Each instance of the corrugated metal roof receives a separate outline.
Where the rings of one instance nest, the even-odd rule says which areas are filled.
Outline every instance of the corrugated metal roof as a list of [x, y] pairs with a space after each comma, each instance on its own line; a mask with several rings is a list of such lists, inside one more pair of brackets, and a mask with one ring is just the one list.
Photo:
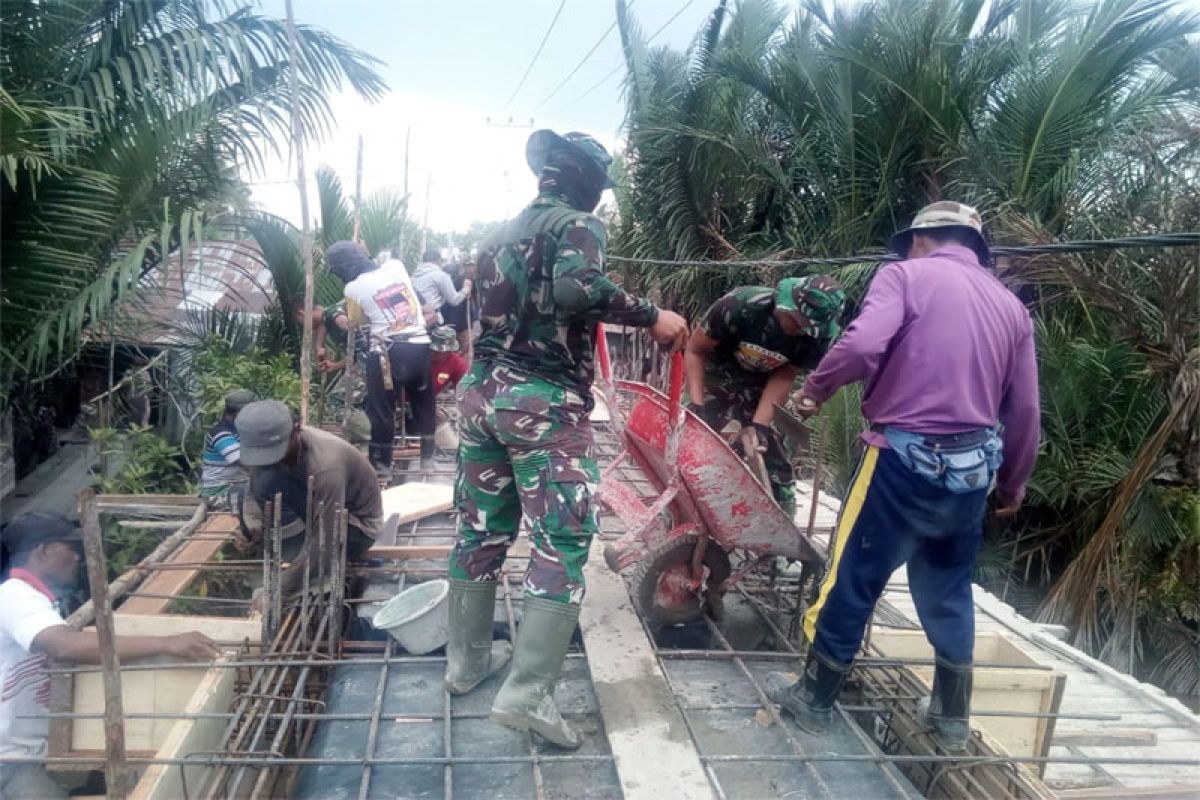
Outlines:
[[94, 341], [106, 342], [113, 338], [120, 342], [162, 346], [179, 342], [180, 328], [190, 314], [208, 309], [233, 310], [255, 315], [262, 315], [276, 300], [272, 276], [264, 261], [257, 243], [251, 240], [205, 242], [202, 247], [192, 249], [182, 263], [178, 249], [171, 253], [165, 266], [147, 275], [140, 286], [119, 307], [112, 323], [96, 326], [90, 330], [88, 338]]

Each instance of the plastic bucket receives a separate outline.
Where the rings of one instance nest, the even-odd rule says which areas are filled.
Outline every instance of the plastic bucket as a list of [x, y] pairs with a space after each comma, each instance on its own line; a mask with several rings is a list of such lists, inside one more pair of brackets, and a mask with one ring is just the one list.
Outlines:
[[376, 629], [385, 630], [408, 652], [415, 655], [426, 654], [446, 645], [448, 638], [448, 581], [440, 579], [422, 583], [407, 589], [394, 597], [381, 607], [372, 618], [372, 624]]

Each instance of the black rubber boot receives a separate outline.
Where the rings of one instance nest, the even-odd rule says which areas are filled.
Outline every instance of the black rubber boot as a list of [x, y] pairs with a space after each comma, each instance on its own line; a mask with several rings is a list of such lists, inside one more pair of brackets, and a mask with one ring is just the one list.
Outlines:
[[798, 727], [809, 734], [821, 734], [827, 730], [832, 719], [832, 710], [838, 694], [850, 670], [851, 665], [841, 665], [817, 653], [815, 649], [810, 647], [802, 680], [793, 683], [787, 674], [774, 672], [766, 676], [767, 693], [770, 699], [792, 715]]
[[969, 717], [972, 686], [972, 664], [955, 664], [937, 656], [931, 696], [921, 699], [919, 710], [921, 722], [932, 730], [935, 741], [946, 751], [957, 753], [965, 749], [970, 733]]
[[436, 450], [435, 437], [431, 435], [420, 437], [420, 469], [423, 474], [423, 477], [427, 479], [432, 475], [436, 468], [434, 456]]
[[369, 460], [378, 477], [389, 480], [392, 476], [392, 446], [380, 445], [373, 443], [369, 445]]

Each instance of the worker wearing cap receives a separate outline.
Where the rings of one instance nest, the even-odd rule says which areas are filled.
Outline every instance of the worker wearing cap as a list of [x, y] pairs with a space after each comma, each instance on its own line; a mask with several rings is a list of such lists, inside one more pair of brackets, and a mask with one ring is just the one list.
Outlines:
[[412, 413], [413, 430], [420, 438], [421, 469], [429, 473], [434, 465], [435, 398], [430, 373], [430, 340], [418, 294], [407, 271], [398, 259], [390, 259], [381, 266], [375, 264], [360, 245], [350, 241], [340, 241], [331, 246], [326, 255], [329, 270], [344, 282], [349, 326], [354, 329], [366, 323], [370, 329], [370, 352], [366, 363], [367, 413], [371, 423], [370, 461], [379, 474], [390, 478], [395, 436], [395, 416], [398, 394], [402, 389]]
[[257, 396], [248, 390], [238, 389], [225, 394], [222, 418], [206, 433], [201, 457], [202, 469], [199, 496], [209, 509], [239, 512], [246, 489], [249, 474], [240, 461], [240, 446], [234, 422], [237, 415], [244, 406], [257, 400]]
[[[345, 556], [350, 560], [360, 560], [383, 530], [382, 500], [377, 477], [366, 456], [349, 443], [332, 434], [294, 422], [291, 410], [281, 401], [267, 400], [249, 404], [237, 415], [236, 426], [241, 442], [242, 462], [250, 468], [254, 499], [262, 506], [282, 495], [282, 517], [305, 535], [303, 550], [282, 575], [281, 590], [285, 597], [302, 589], [304, 571], [318, 564], [327, 576], [332, 562], [335, 514], [343, 509], [349, 514]], [[303, 528], [308, 516], [308, 485], [312, 478], [313, 530]], [[322, 551], [318, 525], [324, 525], [326, 546]], [[262, 535], [261, 529], [251, 533], [257, 537]]]
[[[59, 514], [27, 513], [13, 520], [3, 531], [3, 543], [11, 568], [8, 578], [0, 585], [0, 798], [18, 800], [29, 798], [67, 798], [67, 793], [50, 777], [41, 761], [47, 754], [48, 724], [48, 704], [50, 693], [49, 661], [74, 665], [100, 662], [100, 639], [94, 630], [80, 631], [69, 628], [56, 607], [58, 595], [73, 586], [80, 560], [81, 531]], [[212, 660], [220, 654], [216, 644], [198, 631], [168, 636], [116, 636], [114, 642], [120, 662], [165, 655], [189, 662]], [[26, 761], [3, 763], [4, 759], [30, 759]]]
[[531, 730], [562, 747], [577, 748], [583, 739], [559, 714], [552, 695], [577, 621], [584, 592], [583, 569], [598, 522], [592, 495], [599, 478], [589, 419], [596, 325], [602, 321], [647, 328], [658, 343], [681, 347], [687, 333], [684, 319], [621, 290], [604, 276], [606, 233], [604, 224], [592, 214], [609, 182], [610, 155], [587, 134], [541, 130], [528, 139], [526, 158], [539, 183], [537, 198], [484, 245], [479, 259], [482, 335], [476, 345], [474, 363], [462, 384], [458, 492], [459, 539], [450, 558], [450, 636], [445, 684], [452, 694], [465, 694], [509, 660], [508, 643], [491, 643], [496, 581], [524, 514], [530, 529], [531, 555], [524, 581], [524, 606], [510, 671], [492, 706], [491, 720], [519, 730]]
[[937, 202], [920, 210], [910, 227], [893, 237], [892, 247], [903, 259], [880, 268], [868, 291], [861, 313], [805, 382], [798, 401], [803, 413], [811, 415], [843, 385], [863, 382], [862, 410], [871, 427], [863, 436], [865, 447], [844, 501], [823, 583], [803, 622], [809, 649], [802, 682], [791, 686], [782, 675], [771, 676], [773, 699], [794, 715], [800, 727], [815, 734], [828, 726], [834, 701], [862, 641], [865, 626], [893, 570], [904, 564], [917, 613], [936, 654], [932, 696], [924, 701], [922, 714], [937, 741], [950, 752], [962, 750], [967, 740], [975, 627], [970, 575], [980, 544], [989, 487], [994, 483], [1000, 514], [1016, 513], [1034, 465], [1039, 437], [1037, 369], [1031, 321], [1025, 307], [988, 269], [989, 254], [978, 211], [956, 202]]
[[799, 371], [814, 368], [839, 332], [839, 320], [846, 298], [840, 282], [828, 276], [816, 275], [782, 280], [777, 288], [754, 286], [738, 287], [715, 302], [704, 315], [703, 322], [691, 334], [685, 354], [685, 373], [692, 408], [715, 430], [720, 431], [733, 419], [755, 429], [775, 499], [790, 518], [795, 514], [795, 480], [790, 458], [772, 424], [776, 405], [786, 404]]

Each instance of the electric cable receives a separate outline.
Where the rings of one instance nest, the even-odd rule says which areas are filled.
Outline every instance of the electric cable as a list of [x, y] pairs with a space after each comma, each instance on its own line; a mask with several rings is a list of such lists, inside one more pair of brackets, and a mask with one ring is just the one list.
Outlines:
[[[1143, 248], [1164, 248], [1200, 246], [1200, 232], [1181, 232], [1162, 234], [1140, 235], [1108, 239], [1084, 240], [1028, 245], [994, 245], [989, 248], [992, 254], [998, 256], [1035, 255]], [[810, 266], [838, 266], [863, 263], [899, 261], [901, 256], [893, 253], [867, 253], [851, 256], [827, 257], [772, 258], [724, 261], [651, 259], [611, 255], [607, 257], [609, 261], [647, 266], [671, 266], [715, 270], [751, 267], [766, 267], [783, 269]]]
[[[617, 26], [618, 22], [615, 18], [614, 20], [565, 78], [542, 100], [530, 110], [531, 115], [552, 99], [566, 85], [591, 57]], [[632, 8], [634, 2], [630, 1], [627, 10]]]
[[525, 83], [542, 52], [566, 4], [566, 0], [561, 1], [530, 62], [515, 88], [503, 107], [502, 111], [506, 111], [511, 105], [514, 100]]

